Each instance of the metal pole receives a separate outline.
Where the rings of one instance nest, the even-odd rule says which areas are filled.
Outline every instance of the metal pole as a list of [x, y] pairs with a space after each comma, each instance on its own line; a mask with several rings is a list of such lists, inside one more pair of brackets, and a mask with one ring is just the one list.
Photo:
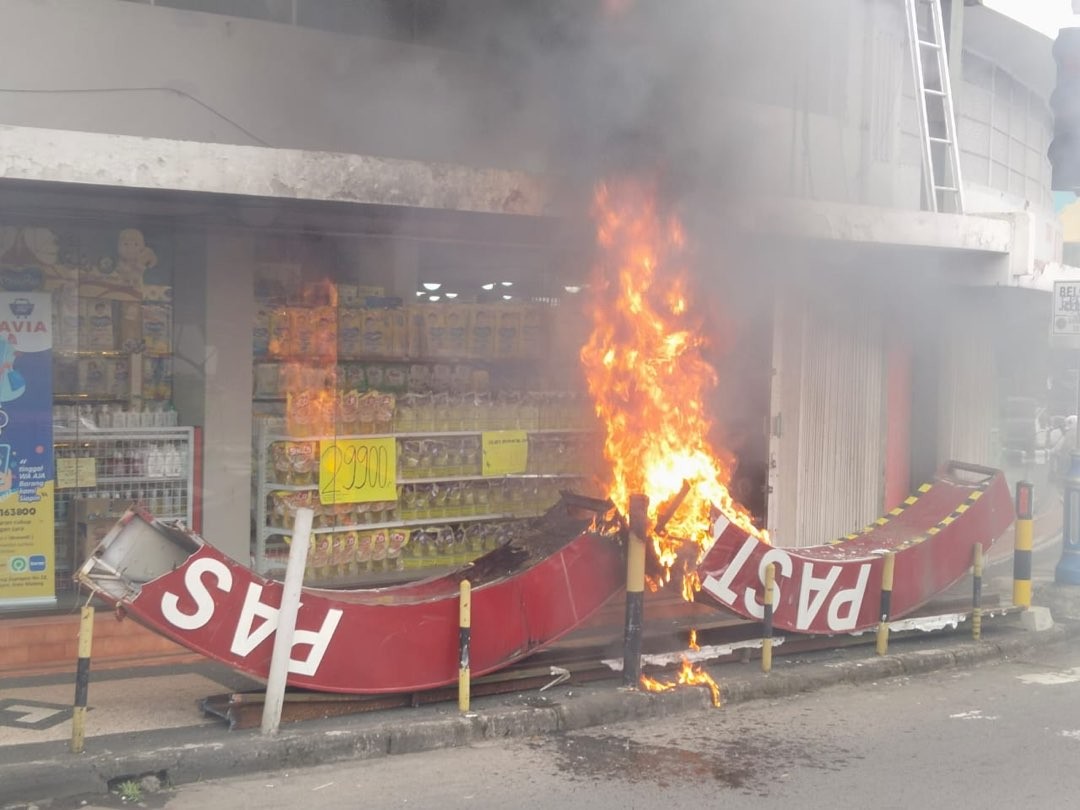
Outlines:
[[643, 623], [643, 603], [644, 595], [648, 497], [637, 493], [629, 498], [629, 536], [627, 554], [627, 571], [623, 674], [623, 686], [637, 689], [641, 676], [641, 654]]
[[85, 733], [85, 722], [87, 707], [89, 677], [95, 609], [91, 606], [86, 606], [81, 609], [78, 642], [78, 655], [72, 723], [72, 736], [70, 744], [71, 753], [82, 753], [84, 749]]
[[[1063, 538], [1062, 555], [1055, 569], [1055, 582], [1059, 584], [1080, 585], [1080, 450], [1072, 451], [1069, 469], [1064, 480], [1064, 509], [1062, 534]], [[1080, 422], [1076, 431], [1080, 436]]]
[[306, 565], [313, 518], [313, 509], [302, 507], [297, 510], [275, 633], [263, 712], [261, 730], [264, 735], [275, 735], [279, 728], [300, 600], [303, 577]]
[[463, 713], [467, 713], [470, 708], [470, 686], [471, 682], [470, 667], [471, 615], [471, 583], [467, 580], [462, 580], [460, 584], [459, 623], [459, 669], [458, 698], [459, 710]]
[[983, 562], [983, 549], [980, 543], [976, 543], [973, 552], [973, 600], [972, 623], [972, 638], [977, 641], [981, 639], [982, 612], [981, 607], [982, 580], [984, 563]]
[[764, 613], [763, 620], [762, 656], [761, 661], [762, 671], [766, 673], [771, 672], [772, 662], [773, 622], [774, 603], [775, 563], [770, 563], [765, 570], [765, 576], [763, 600]]
[[893, 587], [895, 559], [895, 552], [890, 551], [885, 555], [883, 568], [880, 601], [880, 620], [877, 631], [876, 650], [877, 655], [882, 656], [887, 654], [888, 648], [889, 627], [888, 623], [891, 612], [891, 594]]
[[1021, 481], [1016, 484], [1015, 505], [1016, 514], [1014, 534], [1013, 604], [1026, 608], [1031, 606], [1032, 555], [1033, 537], [1032, 523], [1033, 513], [1033, 486], [1030, 482]]

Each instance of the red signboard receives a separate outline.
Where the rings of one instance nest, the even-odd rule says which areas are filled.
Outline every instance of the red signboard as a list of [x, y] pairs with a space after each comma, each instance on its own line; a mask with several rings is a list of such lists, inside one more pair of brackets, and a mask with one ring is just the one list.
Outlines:
[[954, 464], [895, 509], [862, 531], [826, 545], [803, 548], [778, 548], [759, 541], [722, 517], [714, 528], [715, 542], [697, 569], [702, 583], [700, 598], [711, 600], [750, 619], [763, 618], [763, 587], [766, 566], [775, 563], [774, 627], [789, 632], [820, 634], [846, 633], [875, 627], [880, 620], [881, 579], [885, 553], [895, 552], [895, 567], [890, 616], [894, 619], [908, 614], [961, 578], [970, 568], [976, 543], [986, 550], [1013, 520], [1012, 502], [1002, 472]]
[[[452, 575], [396, 587], [351, 591], [303, 589], [287, 681], [293, 686], [340, 693], [374, 693], [420, 691], [454, 683], [458, 676], [458, 575]], [[189, 648], [262, 680], [268, 674], [282, 591], [282, 583], [265, 579], [193, 536], [190, 551], [176, 567], [135, 587], [110, 596], [108, 589], [95, 588], [99, 595], [117, 604], [139, 622]], [[471, 669], [476, 676], [491, 672], [523, 657], [581, 623], [621, 587], [624, 574], [623, 552], [615, 540], [584, 532], [550, 555], [499, 578], [475, 586], [472, 593]], [[107, 557], [110, 540], [124, 554], [126, 548], [145, 549], [151, 531], [159, 535], [161, 544], [173, 543], [142, 515], [130, 512], [102, 543], [101, 557]], [[94, 588], [93, 559], [79, 577]]]

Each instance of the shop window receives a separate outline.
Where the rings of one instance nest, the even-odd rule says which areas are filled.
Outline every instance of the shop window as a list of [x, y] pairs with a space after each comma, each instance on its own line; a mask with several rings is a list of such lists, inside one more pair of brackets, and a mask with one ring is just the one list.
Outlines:
[[307, 583], [327, 587], [387, 584], [455, 567], [504, 542], [557, 501], [561, 488], [589, 492], [592, 467], [601, 454], [589, 407], [573, 371], [585, 321], [553, 297], [519, 293], [522, 282], [469, 280], [467, 271], [423, 277], [406, 294], [371, 279], [392, 277], [385, 267], [353, 268], [349, 253], [321, 243], [316, 255], [279, 242], [277, 260], [265, 248], [256, 269], [257, 316], [253, 329], [256, 497], [253, 558], [260, 573], [279, 578], [286, 565], [295, 514], [303, 506], [315, 511], [315, 528], [305, 575]]
[[76, 568], [125, 509], [137, 504], [159, 516], [193, 522], [193, 429], [180, 426], [172, 402], [172, 307], [173, 253], [168, 235], [118, 222], [115, 226], [79, 223], [26, 222], [0, 225], [0, 484], [0, 559], [17, 561], [0, 569], [0, 605], [15, 608], [72, 604], [76, 598], [72, 577]]

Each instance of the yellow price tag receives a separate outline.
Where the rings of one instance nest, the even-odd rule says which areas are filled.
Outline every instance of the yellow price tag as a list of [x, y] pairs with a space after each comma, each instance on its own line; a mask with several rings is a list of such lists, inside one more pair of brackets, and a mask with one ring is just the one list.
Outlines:
[[494, 476], [523, 473], [526, 471], [528, 458], [528, 437], [526, 431], [518, 430], [482, 432], [482, 471], [485, 476]]
[[359, 503], [381, 501], [396, 501], [396, 439], [388, 438], [328, 440], [320, 442], [319, 483], [320, 503], [326, 505], [338, 503]]

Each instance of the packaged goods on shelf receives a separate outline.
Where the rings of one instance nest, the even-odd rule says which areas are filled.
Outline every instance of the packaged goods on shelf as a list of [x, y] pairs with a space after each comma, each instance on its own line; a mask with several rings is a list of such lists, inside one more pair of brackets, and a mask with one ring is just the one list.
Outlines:
[[168, 356], [152, 356], [144, 355], [142, 359], [142, 374], [141, 389], [143, 398], [149, 400], [170, 400], [172, 396], [172, 358]]
[[116, 351], [116, 327], [113, 301], [101, 298], [79, 298], [79, 348], [83, 350], [108, 351]]
[[495, 355], [500, 358], [522, 358], [521, 332], [522, 324], [522, 313], [517, 307], [509, 306], [499, 307], [495, 341]]
[[[143, 350], [147, 341], [147, 336], [144, 332], [143, 305], [137, 302], [119, 301], [114, 304], [114, 310], [117, 316], [117, 343], [120, 350], [128, 352], [134, 352]], [[147, 324], [153, 328], [157, 324]], [[162, 307], [155, 303], [154, 307]], [[167, 347], [161, 351], [168, 351]], [[169, 332], [164, 334], [168, 336]]]
[[172, 310], [170, 305], [162, 303], [143, 303], [141, 312], [143, 345], [146, 352], [152, 354], [166, 354], [172, 351], [171, 339], [172, 331]]

